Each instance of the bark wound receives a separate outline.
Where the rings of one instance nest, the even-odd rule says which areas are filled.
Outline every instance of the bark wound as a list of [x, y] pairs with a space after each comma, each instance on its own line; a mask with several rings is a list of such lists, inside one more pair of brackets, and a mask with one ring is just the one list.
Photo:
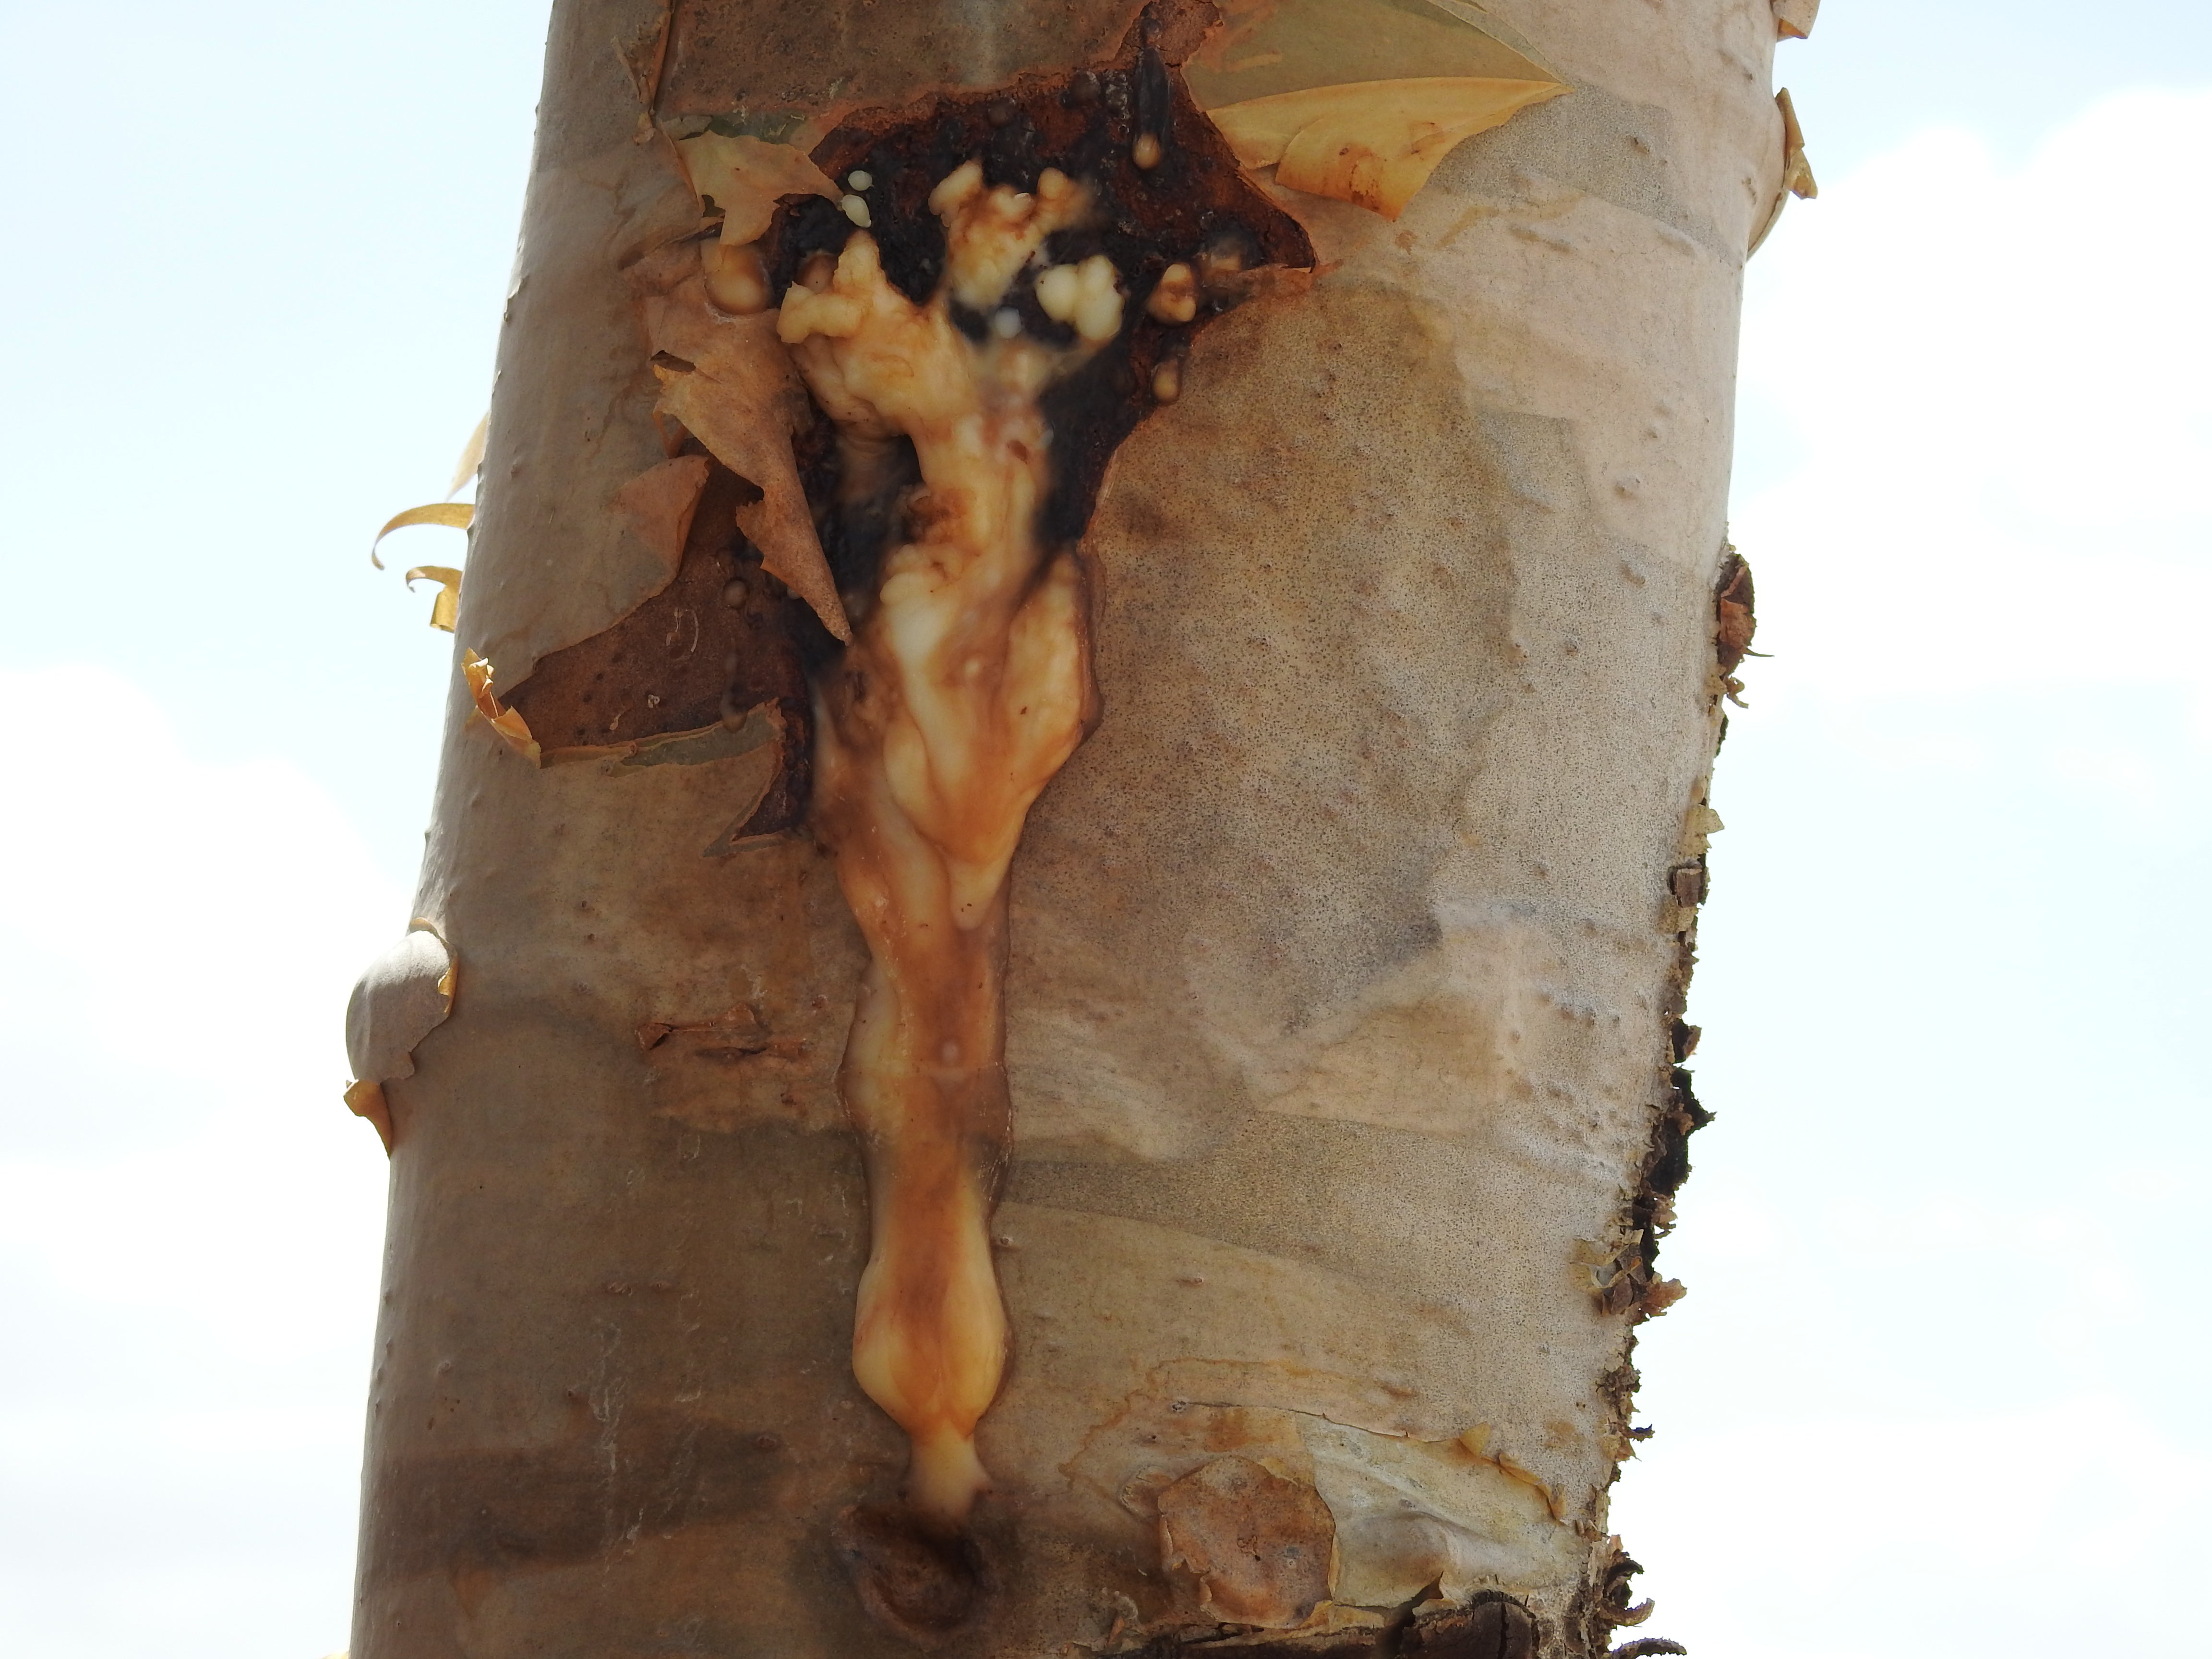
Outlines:
[[1304, 233], [1247, 183], [1146, 33], [1118, 64], [848, 119], [812, 155], [850, 193], [837, 204], [812, 197], [782, 209], [760, 252], [767, 292], [781, 295], [778, 328], [823, 417], [798, 444], [800, 469], [854, 637], [817, 676], [815, 821], [871, 951], [839, 1085], [863, 1143], [870, 1188], [872, 1250], [860, 1285], [853, 1351], [855, 1376], [911, 1439], [906, 1516], [854, 1510], [838, 1541], [872, 1612], [912, 1633], [943, 1629], [966, 1616], [974, 1569], [956, 1534], [988, 1480], [973, 1437], [1000, 1382], [1007, 1335], [987, 1229], [1012, 1127], [1003, 1054], [1007, 870], [1030, 806], [1096, 720], [1083, 574], [1075, 550], [1114, 450], [1155, 403], [1172, 397], [1188, 335], [1225, 306], [1311, 265]]
[[[849, 115], [810, 155], [718, 124], [678, 145], [704, 215], [698, 231], [632, 264], [669, 460], [634, 479], [613, 503], [641, 540], [671, 562], [669, 586], [599, 635], [544, 658], [509, 699], [549, 762], [588, 759], [625, 765], [709, 760], [776, 743], [774, 781], [708, 854], [799, 825], [811, 811], [871, 952], [839, 1083], [864, 1149], [872, 1231], [853, 1339], [855, 1376], [911, 1440], [905, 1509], [848, 1510], [835, 1543], [878, 1619], [924, 1641], [964, 1621], [980, 1586], [962, 1527], [988, 1480], [973, 1437], [1002, 1376], [1007, 1335], [987, 1230], [1012, 1128], [1003, 1054], [1007, 871], [1030, 805], [1097, 719], [1079, 541], [1114, 452], [1146, 413], [1179, 394], [1188, 340], [1219, 312], [1259, 292], [1303, 288], [1314, 260], [1306, 233], [1249, 181], [1174, 67], [1203, 33], [1188, 7], [1164, 23], [1147, 15], [1113, 62]], [[733, 1015], [708, 1030], [648, 1024], [640, 1043], [700, 1041], [737, 1052], [769, 1042]]]
[[1222, 1620], [1267, 1628], [1289, 1628], [1305, 1622], [1329, 1592], [1336, 1530], [1333, 1514], [1311, 1484], [1279, 1476], [1248, 1458], [1217, 1458], [1170, 1485], [1158, 1498], [1164, 1559], [1170, 1569], [1185, 1569], [1199, 1580], [1201, 1607]]
[[[822, 632], [808, 610], [762, 569], [760, 556], [736, 526], [735, 509], [760, 493], [687, 438], [684, 453], [705, 470], [704, 483], [688, 523], [676, 577], [665, 589], [598, 636], [544, 657], [509, 699], [540, 744], [544, 763], [599, 758], [644, 759], [657, 752], [679, 758], [668, 744], [647, 750], [650, 740], [721, 730], [736, 738], [765, 719], [774, 726], [778, 763], [764, 793], [722, 838], [700, 851], [724, 854], [753, 837], [792, 829], [803, 821], [811, 793], [811, 756], [806, 643]], [[720, 758], [724, 746], [708, 739], [691, 745], [699, 759]]]

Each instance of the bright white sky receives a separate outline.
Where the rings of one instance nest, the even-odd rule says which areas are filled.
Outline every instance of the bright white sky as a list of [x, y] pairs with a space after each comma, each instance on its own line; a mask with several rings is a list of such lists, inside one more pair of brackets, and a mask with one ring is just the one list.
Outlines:
[[[2212, 9], [2185, 0], [1832, 0], [1812, 41], [1783, 46], [1823, 195], [1792, 209], [1750, 273], [1735, 533], [1758, 570], [1764, 649], [1718, 771], [1722, 836], [1695, 998], [1701, 1094], [1716, 1109], [1665, 1263], [1693, 1292], [1643, 1344], [1650, 1441], [1615, 1507], [1665, 1633], [1706, 1659], [1966, 1659], [2032, 1652], [2212, 1654], [2189, 1604], [2211, 1469], [2197, 1408], [2212, 1356], [2199, 1304], [2212, 790], [2212, 315], [2205, 135], [2212, 131]], [[21, 782], [0, 826], [0, 1644], [32, 1659], [307, 1659], [343, 1644], [385, 1172], [373, 1133], [343, 1110], [340, 1010], [356, 971], [403, 926], [428, 795], [448, 641], [422, 626], [428, 602], [362, 559], [368, 530], [397, 507], [436, 496], [483, 401], [519, 206], [545, 0], [0, 3], [0, 143], [12, 256], [0, 270], [1, 693]], [[451, 533], [417, 530], [393, 544], [401, 563], [453, 558]]]

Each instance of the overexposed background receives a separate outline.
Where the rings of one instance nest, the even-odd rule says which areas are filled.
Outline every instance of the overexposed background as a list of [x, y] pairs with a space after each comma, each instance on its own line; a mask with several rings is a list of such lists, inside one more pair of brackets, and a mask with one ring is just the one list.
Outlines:
[[[1793, 206], [1749, 273], [1734, 525], [1759, 577], [1762, 649], [1717, 774], [1721, 836], [1694, 998], [1699, 1092], [1715, 1109], [1664, 1264], [1693, 1295], [1644, 1334], [1647, 1443], [1615, 1505], [1664, 1633], [1705, 1659], [1947, 1659], [2030, 1652], [2212, 1654], [2186, 1603], [2211, 1460], [2195, 1409], [2212, 1355], [2197, 1295], [2197, 1196], [2212, 1152], [2204, 1066], [2212, 853], [2212, 309], [2205, 135], [2212, 130], [2212, 9], [2178, 0], [1832, 0], [1812, 40], [1781, 47], [1823, 194]], [[0, 718], [15, 735], [0, 854], [0, 1645], [28, 1659], [307, 1659], [343, 1644], [386, 1165], [371, 1130], [343, 1112], [340, 1010], [356, 970], [403, 927], [428, 799], [449, 641], [363, 548], [384, 515], [438, 494], [484, 401], [526, 166], [545, 1], [0, 4], [0, 155], [13, 254], [0, 268]], [[452, 532], [412, 530], [389, 544], [395, 566], [456, 560]]]

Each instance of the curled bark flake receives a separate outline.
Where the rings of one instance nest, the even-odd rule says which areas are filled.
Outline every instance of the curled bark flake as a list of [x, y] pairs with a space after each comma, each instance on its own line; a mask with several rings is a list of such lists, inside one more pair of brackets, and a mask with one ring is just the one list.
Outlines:
[[[1587, 1633], [1588, 1646], [1592, 1652], [1606, 1652], [1613, 1630], [1638, 1626], [1650, 1619], [1656, 1605], [1650, 1599], [1634, 1600], [1632, 1582], [1644, 1569], [1624, 1552], [1619, 1536], [1607, 1536], [1593, 1558], [1591, 1576], [1580, 1602], [1577, 1621]], [[1607, 1659], [1619, 1659], [1620, 1655], [1681, 1651], [1674, 1645], [1647, 1646], [1645, 1643], [1663, 1638], [1644, 1638], [1611, 1650]]]
[[459, 568], [438, 566], [416, 566], [405, 572], [404, 580], [410, 590], [418, 580], [434, 580], [439, 584], [439, 591], [434, 599], [428, 625], [434, 629], [450, 633], [453, 632], [457, 618], [462, 573]]
[[536, 764], [541, 753], [526, 718], [517, 709], [502, 707], [494, 690], [495, 670], [490, 661], [471, 651], [464, 653], [462, 668], [476, 713], [474, 717], [482, 719], [498, 739], [517, 753]]
[[430, 525], [467, 530], [473, 520], [474, 508], [471, 503], [443, 501], [411, 507], [395, 514], [380, 527], [372, 544], [370, 555], [373, 565], [380, 569], [384, 568], [378, 550], [383, 539], [398, 530], [417, 526]]
[[379, 957], [361, 976], [349, 1001], [345, 1025], [348, 1057], [356, 1079], [343, 1093], [348, 1108], [372, 1122], [389, 1153], [398, 1133], [383, 1085], [415, 1075], [414, 1049], [451, 1012], [458, 973], [453, 953], [431, 923], [418, 919], [399, 942]]
[[477, 473], [484, 455], [489, 419], [488, 411], [472, 431], [459, 457], [445, 501], [406, 509], [393, 516], [380, 528], [371, 546], [371, 563], [379, 569], [384, 568], [378, 550], [383, 539], [398, 529], [420, 525], [435, 525], [466, 530], [472, 526], [474, 505], [450, 500]]
[[1522, 109], [1568, 90], [1557, 84], [1485, 80], [1410, 79], [1325, 88], [1266, 98], [1212, 112], [1246, 167], [1275, 168], [1276, 182], [1290, 189], [1351, 203], [1395, 222], [1452, 148], [1464, 139], [1501, 125]]
[[447, 494], [449, 499], [477, 476], [484, 457], [488, 439], [489, 416], [488, 410], [473, 429], [457, 460]]
[[1778, 39], [1802, 39], [1809, 36], [1817, 17], [1820, 0], [1771, 0], [1771, 9], [1776, 21]]
[[1276, 182], [1292, 190], [1344, 200], [1395, 220], [1450, 149], [1467, 138], [1504, 123], [1520, 111], [1571, 90], [1562, 79], [1466, 7], [1413, 8], [1373, 0], [1231, 0], [1225, 26], [1197, 53], [1185, 70], [1194, 94], [1249, 168], [1274, 167]]
[[1782, 131], [1783, 157], [1780, 181], [1769, 212], [1748, 245], [1746, 258], [1755, 252], [1771, 232], [1790, 196], [1808, 199], [1818, 196], [1818, 187], [1805, 152], [1804, 137], [1788, 89], [1778, 91], [1776, 100]]
[[1686, 909], [1693, 909], [1705, 902], [1708, 890], [1708, 872], [1702, 858], [1675, 866], [1668, 874], [1668, 891], [1677, 905]]
[[366, 1079], [352, 1082], [343, 1092], [343, 1098], [349, 1109], [370, 1122], [388, 1155], [392, 1152], [395, 1143], [395, 1133], [389, 1103], [380, 1084]]
[[1715, 587], [1715, 643], [1719, 668], [1723, 674], [1732, 674], [1749, 652], [1756, 629], [1754, 586], [1750, 566], [1733, 545], [1725, 546]]

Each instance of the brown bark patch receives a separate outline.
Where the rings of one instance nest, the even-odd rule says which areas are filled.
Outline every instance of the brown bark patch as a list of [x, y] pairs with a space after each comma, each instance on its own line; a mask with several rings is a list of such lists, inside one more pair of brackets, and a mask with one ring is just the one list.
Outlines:
[[1724, 554], [1716, 585], [1716, 647], [1719, 668], [1723, 674], [1731, 674], [1748, 653], [1756, 629], [1753, 581], [1748, 562], [1731, 546]]
[[[526, 720], [548, 764], [626, 754], [642, 759], [644, 740], [725, 726], [735, 732], [759, 709], [778, 722], [779, 764], [767, 790], [716, 848], [726, 852], [738, 841], [793, 827], [803, 819], [811, 791], [811, 706], [802, 639], [822, 629], [805, 607], [763, 571], [757, 554], [736, 528], [735, 508], [757, 492], [728, 470], [702, 455], [677, 458], [705, 471], [675, 579], [664, 590], [601, 635], [544, 657], [507, 700]], [[722, 751], [710, 742], [653, 752], [663, 762], [719, 758]], [[678, 492], [650, 491], [659, 507]]]
[[[1717, 663], [1722, 679], [1722, 689], [1729, 702], [1742, 708], [1742, 684], [1735, 672], [1746, 656], [1760, 654], [1750, 650], [1756, 627], [1753, 577], [1747, 562], [1732, 545], [1725, 547], [1715, 587], [1715, 643]], [[1722, 731], [1723, 738], [1727, 726], [1723, 718]]]
[[1287, 1628], [1303, 1622], [1328, 1595], [1335, 1534], [1334, 1517], [1313, 1486], [1279, 1476], [1249, 1459], [1233, 1456], [1214, 1460], [1169, 1486], [1158, 1498], [1164, 1565], [1188, 1571], [1198, 1580], [1201, 1607], [1221, 1620], [1271, 1628]]
[[[890, 283], [918, 304], [936, 293], [947, 257], [945, 226], [927, 205], [930, 192], [960, 165], [980, 160], [986, 184], [1034, 191], [1044, 170], [1056, 167], [1090, 191], [1097, 210], [1082, 224], [1055, 232], [1044, 246], [1049, 263], [1073, 264], [1103, 253], [1127, 287], [1124, 327], [1087, 365], [1045, 392], [1040, 404], [1052, 433], [1054, 470], [1039, 529], [1046, 545], [1073, 544], [1082, 537], [1115, 449], [1163, 399], [1155, 387], [1179, 386], [1183, 356], [1197, 331], [1248, 297], [1305, 280], [1315, 257], [1305, 231], [1248, 179], [1218, 130], [1195, 106], [1167, 56], [1166, 34], [1146, 22], [1108, 66], [1030, 77], [991, 93], [943, 93], [902, 109], [860, 111], [837, 126], [811, 154], [833, 179], [868, 174], [870, 224]], [[799, 439], [799, 460], [824, 546], [848, 608], [865, 606], [886, 540], [896, 540], [908, 477], [892, 476], [867, 500], [844, 489], [830, 433]], [[770, 293], [781, 295], [808, 257], [837, 255], [854, 228], [840, 206], [811, 197], [785, 204], [766, 240]], [[1170, 269], [1181, 264], [1199, 290], [1190, 321], [1163, 320], [1146, 304]], [[1073, 330], [1046, 315], [1030, 283], [1020, 282], [1007, 299], [1025, 335], [1072, 342]], [[953, 319], [972, 338], [983, 338], [988, 319], [955, 305]], [[1158, 159], [1149, 168], [1136, 162], [1137, 140], [1155, 138]]]

